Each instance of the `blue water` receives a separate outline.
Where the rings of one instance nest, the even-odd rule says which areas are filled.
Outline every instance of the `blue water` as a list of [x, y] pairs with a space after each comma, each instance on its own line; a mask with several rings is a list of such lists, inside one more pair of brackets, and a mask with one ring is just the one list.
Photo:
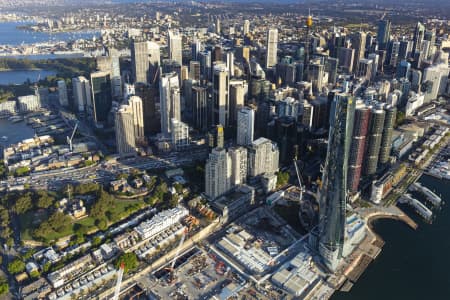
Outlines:
[[21, 84], [25, 82], [29, 79], [31, 83], [36, 82], [40, 74], [41, 80], [48, 76], [56, 75], [56, 72], [51, 70], [12, 70], [10, 71], [0, 71], [0, 85]]
[[435, 211], [435, 218], [432, 225], [423, 222], [413, 214], [413, 218], [418, 220], [419, 228], [415, 231], [400, 222], [391, 220], [379, 220], [375, 222], [374, 229], [386, 242], [379, 257], [370, 265], [349, 293], [337, 292], [331, 300], [450, 300], [450, 257], [450, 215], [449, 204], [450, 185], [448, 181], [443, 181], [424, 175], [420, 180], [423, 185], [441, 194], [446, 203], [441, 210]]
[[99, 36], [99, 32], [73, 32], [53, 33], [37, 32], [21, 30], [17, 29], [16, 26], [26, 25], [26, 23], [14, 22], [4, 22], [0, 24], [0, 45], [7, 45], [16, 46], [22, 44], [30, 44], [46, 42], [67, 41], [79, 39], [81, 38], [86, 39], [91, 39], [95, 36]]
[[11, 122], [6, 119], [0, 119], [0, 137], [6, 136], [9, 139], [6, 141], [2, 141], [0, 138], [0, 146], [6, 147], [11, 144], [15, 144], [23, 140], [28, 138], [32, 138], [35, 134], [34, 129], [26, 125], [24, 121], [16, 123]]

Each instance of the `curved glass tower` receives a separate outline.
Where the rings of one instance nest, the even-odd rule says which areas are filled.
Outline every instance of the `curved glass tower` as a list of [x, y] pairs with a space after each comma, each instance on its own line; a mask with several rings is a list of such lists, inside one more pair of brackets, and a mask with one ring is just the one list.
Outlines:
[[345, 214], [347, 195], [347, 174], [350, 148], [353, 128], [355, 108], [355, 101], [351, 95], [343, 93], [335, 95], [332, 105], [330, 117], [330, 126], [327, 155], [320, 193], [320, 227], [319, 250], [325, 264], [330, 270], [336, 270], [342, 256], [344, 242], [345, 222]]

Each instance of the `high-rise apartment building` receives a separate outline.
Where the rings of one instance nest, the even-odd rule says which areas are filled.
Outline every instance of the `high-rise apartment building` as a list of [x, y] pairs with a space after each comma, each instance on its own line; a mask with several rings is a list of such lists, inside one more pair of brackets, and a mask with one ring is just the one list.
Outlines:
[[134, 118], [132, 108], [130, 105], [122, 105], [116, 113], [115, 118], [115, 126], [116, 140], [117, 150], [121, 157], [122, 156], [136, 155], [136, 140], [134, 132]]
[[232, 168], [231, 177], [231, 186], [234, 186], [246, 183], [247, 174], [248, 170], [247, 159], [247, 149], [243, 147], [233, 147], [229, 149], [229, 154], [231, 158], [231, 170]]
[[244, 107], [238, 111], [237, 118], [237, 144], [242, 146], [246, 146], [250, 145], [253, 141], [254, 135], [254, 128], [255, 114], [254, 110], [248, 107]]
[[377, 169], [383, 132], [385, 117], [385, 112], [383, 108], [378, 106], [371, 109], [371, 118], [369, 126], [369, 130], [367, 138], [368, 139], [366, 151], [366, 155], [364, 171], [364, 175], [373, 175], [376, 173]]
[[144, 137], [144, 123], [143, 104], [142, 99], [138, 96], [131, 96], [128, 101], [132, 111], [133, 115], [134, 133], [136, 140], [142, 140]]
[[68, 107], [69, 104], [68, 99], [67, 87], [65, 82], [64, 80], [60, 80], [57, 82], [58, 90], [58, 94], [59, 104], [64, 107]]
[[231, 159], [229, 154], [225, 149], [221, 148], [214, 148], [210, 154], [205, 166], [205, 195], [211, 199], [215, 199], [220, 196], [229, 191], [231, 187], [231, 176], [232, 172], [231, 165]]
[[250, 146], [248, 150], [248, 175], [253, 177], [265, 174], [272, 174], [278, 171], [279, 165], [279, 150], [277, 144], [268, 139], [262, 137], [254, 141]]
[[388, 163], [392, 147], [392, 141], [393, 131], [396, 119], [397, 110], [395, 106], [386, 106], [385, 109], [385, 117], [381, 143], [378, 163], [380, 167]]
[[87, 107], [91, 107], [91, 87], [89, 81], [85, 77], [81, 76], [77, 77], [72, 79], [72, 80], [74, 100], [74, 104], [75, 110], [79, 112], [80, 113], [84, 113], [89, 108]]

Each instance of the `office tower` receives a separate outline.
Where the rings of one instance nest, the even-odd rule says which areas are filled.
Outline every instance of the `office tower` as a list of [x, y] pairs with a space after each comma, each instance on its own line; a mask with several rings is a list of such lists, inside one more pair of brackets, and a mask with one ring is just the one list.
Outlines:
[[372, 78], [373, 61], [369, 59], [361, 59], [359, 62], [356, 74], [356, 76], [363, 78], [366, 80], [370, 81]]
[[336, 83], [338, 68], [339, 62], [337, 58], [329, 57], [328, 56], [325, 60], [325, 67], [324, 65], [325, 70], [328, 74], [328, 82], [334, 85]]
[[176, 148], [174, 149], [179, 149], [185, 147], [189, 145], [189, 126], [185, 123], [173, 118], [171, 120], [171, 137], [172, 145]]
[[226, 53], [226, 59], [227, 67], [229, 71], [229, 74], [230, 78], [234, 76], [234, 53], [231, 51], [230, 51]]
[[270, 29], [267, 34], [266, 49], [266, 68], [270, 68], [276, 65], [277, 63], [277, 56], [278, 36], [278, 30], [276, 29]]
[[388, 163], [392, 147], [392, 138], [394, 125], [395, 125], [397, 110], [395, 106], [388, 106], [384, 108], [386, 112], [385, 117], [383, 130], [381, 143], [378, 163], [380, 168], [381, 167]]
[[312, 82], [312, 86], [314, 91], [317, 92], [321, 92], [323, 87], [327, 84], [324, 81], [324, 65], [319, 62], [314, 62], [310, 64], [309, 63], [308, 80], [310, 82]]
[[332, 271], [336, 270], [343, 256], [343, 248], [344, 244], [347, 190], [347, 176], [349, 155], [354, 118], [355, 106], [355, 102], [352, 96], [343, 93], [341, 94], [336, 94], [332, 103], [330, 118], [330, 124], [327, 154], [319, 197], [320, 211], [320, 223], [319, 251], [326, 266]]
[[447, 85], [448, 81], [449, 69], [448, 64], [444, 63], [440, 63], [442, 64], [435, 65], [425, 68], [423, 76], [423, 80], [424, 92], [425, 96], [424, 103], [428, 103], [433, 100], [437, 99], [438, 95], [441, 95], [445, 93], [445, 89]]
[[131, 106], [127, 105], [122, 105], [116, 113], [115, 118], [115, 126], [116, 140], [117, 150], [121, 157], [122, 156], [134, 155], [136, 153], [136, 149], [134, 129], [134, 119], [132, 110]]
[[196, 39], [194, 39], [193, 43], [191, 45], [191, 59], [195, 61], [198, 61], [200, 59], [199, 54], [201, 51], [201, 44], [200, 40]]
[[371, 119], [369, 125], [369, 130], [367, 138], [368, 140], [367, 144], [366, 153], [364, 172], [365, 175], [373, 175], [376, 173], [380, 151], [384, 126], [385, 116], [385, 112], [382, 107], [378, 106], [371, 110]]
[[230, 109], [229, 107], [230, 113], [229, 122], [231, 126], [236, 126], [237, 118], [237, 113], [244, 105], [245, 96], [246, 82], [242, 80], [238, 80], [234, 79], [235, 80], [230, 80], [229, 87], [229, 95]]
[[285, 99], [277, 101], [276, 110], [278, 117], [290, 117], [296, 120], [301, 111], [300, 102], [297, 100], [291, 97], [286, 97]]
[[241, 48], [242, 50], [242, 55], [241, 55], [244, 60], [248, 63], [250, 60], [250, 48], [248, 47], [243, 47]]
[[200, 62], [196, 61], [190, 61], [189, 78], [193, 80], [200, 81], [201, 69]]
[[248, 175], [253, 177], [265, 174], [272, 174], [278, 171], [279, 165], [279, 150], [277, 144], [268, 139], [262, 137], [254, 141], [253, 141], [248, 150]]
[[413, 57], [418, 52], [420, 52], [420, 47], [424, 38], [425, 32], [425, 27], [422, 23], [418, 22], [416, 26], [413, 38], [413, 44], [412, 53]]
[[412, 44], [410, 41], [406, 40], [401, 40], [400, 42], [399, 49], [398, 60], [404, 60], [408, 59], [411, 55], [411, 52]]
[[389, 43], [387, 60], [388, 60], [388, 64], [392, 67], [396, 67], [398, 62], [398, 58], [400, 47], [400, 42], [396, 41], [391, 41], [393, 42]]
[[91, 74], [91, 90], [94, 122], [98, 125], [107, 121], [107, 117], [112, 107], [112, 102], [111, 81], [109, 72], [103, 72], [99, 71]]
[[133, 95], [135, 95], [135, 86], [136, 85], [132, 84], [125, 83], [124, 86], [123, 96], [124, 100], [128, 100], [129, 97]]
[[391, 24], [389, 20], [379, 20], [378, 25], [377, 42], [379, 46], [379, 49], [386, 49], [386, 46], [389, 41], [390, 35], [390, 28]]
[[403, 60], [398, 64], [396, 72], [396, 78], [400, 79], [401, 78], [407, 78], [409, 77], [409, 73], [411, 66], [411, 64], [405, 60]]
[[85, 77], [81, 76], [77, 77], [72, 79], [72, 80], [74, 100], [74, 105], [75, 109], [79, 112], [85, 112], [88, 106], [90, 106], [91, 100], [91, 87], [89, 82]]
[[372, 66], [372, 79], [376, 79], [375, 78], [377, 75], [379, 67], [379, 60], [380, 58], [378, 54], [374, 53], [370, 53], [367, 58], [373, 61]]
[[170, 130], [170, 120], [174, 118], [181, 121], [181, 104], [179, 82], [178, 75], [173, 72], [171, 73], [163, 74], [160, 79], [160, 100], [161, 122], [161, 131], [164, 135], [169, 136]]
[[200, 58], [201, 70], [202, 79], [205, 80], [210, 80], [211, 78], [211, 66], [212, 62], [211, 57], [211, 52], [209, 51], [204, 51], [206, 52], [202, 52], [199, 54]]
[[244, 20], [243, 31], [243, 35], [245, 36], [249, 34], [250, 30], [250, 21], [248, 20]]
[[121, 97], [122, 97], [122, 80], [120, 68], [119, 52], [115, 49], [110, 49], [108, 50], [111, 60], [111, 76], [112, 90], [113, 96], [117, 99]]
[[354, 70], [358, 70], [360, 60], [364, 58], [365, 54], [366, 34], [367, 33], [361, 32], [357, 32], [357, 33], [353, 35], [352, 41], [352, 45], [355, 50], [355, 54], [354, 58], [353, 67]]
[[422, 73], [420, 70], [412, 69], [411, 70], [411, 89], [417, 93], [419, 91], [422, 81]]
[[59, 104], [64, 107], [68, 107], [69, 104], [68, 99], [67, 88], [66, 84], [64, 80], [59, 80], [57, 83], [58, 88], [58, 92]]
[[221, 148], [214, 148], [210, 154], [205, 166], [205, 195], [211, 199], [215, 199], [220, 196], [229, 191], [231, 187], [231, 160], [230, 156], [225, 149]]
[[148, 78], [147, 78], [149, 66], [147, 55], [148, 48], [147, 47], [147, 42], [140, 42], [134, 41], [131, 45], [132, 70], [134, 82], [148, 82]]
[[214, 125], [208, 132], [208, 146], [211, 148], [223, 148], [224, 146], [224, 130], [222, 125]]
[[237, 144], [243, 146], [249, 145], [253, 142], [254, 132], [254, 128], [255, 114], [254, 110], [248, 107], [243, 107], [238, 111], [237, 118]]
[[303, 112], [301, 122], [303, 126], [309, 130], [311, 130], [313, 122], [313, 113], [314, 109], [312, 105], [308, 102], [305, 100], [304, 99], [303, 108]]
[[216, 34], [220, 35], [221, 33], [221, 23], [219, 18], [217, 16], [215, 24], [215, 30]]
[[212, 57], [212, 62], [221, 62], [223, 61], [223, 57], [222, 48], [220, 45], [216, 45], [213, 50]]
[[213, 102], [212, 121], [213, 124], [220, 124], [225, 127], [229, 127], [229, 81], [228, 70], [224, 64], [218, 64], [214, 66], [213, 75], [213, 89], [212, 98]]
[[150, 135], [155, 133], [160, 132], [160, 121], [156, 111], [156, 99], [158, 91], [158, 87], [144, 83], [136, 83], [134, 86], [134, 90], [133, 94], [140, 97], [142, 100], [143, 111], [144, 127], [144, 135]]
[[247, 149], [244, 147], [231, 147], [228, 152], [230, 156], [231, 160], [231, 186], [234, 186], [247, 183], [246, 182], [248, 168], [247, 159]]
[[341, 47], [337, 49], [337, 56], [339, 64], [339, 68], [340, 66], [342, 68], [344, 72], [351, 73], [353, 69], [354, 61], [355, 50], [351, 48], [347, 48]]
[[148, 77], [147, 75], [148, 80], [147, 82], [152, 85], [157, 85], [159, 81], [159, 72], [161, 63], [160, 58], [160, 46], [156, 43], [151, 41], [147, 43], [148, 57], [148, 61], [150, 65], [149, 68], [148, 73]]
[[169, 59], [178, 62], [181, 66], [182, 64], [182, 37], [180, 33], [169, 30], [168, 35], [168, 43]]
[[348, 180], [348, 189], [352, 194], [357, 192], [361, 176], [363, 163], [365, 154], [366, 138], [368, 131], [370, 116], [370, 108], [365, 105], [362, 101], [357, 101], [356, 105], [354, 121], [354, 127], [352, 137], [349, 159]]
[[144, 137], [144, 118], [143, 107], [143, 103], [142, 99], [138, 96], [131, 96], [128, 101], [131, 107], [133, 115], [134, 131], [134, 133], [136, 140], [142, 140]]
[[208, 100], [207, 89], [204, 87], [193, 86], [192, 89], [192, 121], [195, 128], [201, 131], [206, 131], [208, 127], [208, 109], [207, 102]]

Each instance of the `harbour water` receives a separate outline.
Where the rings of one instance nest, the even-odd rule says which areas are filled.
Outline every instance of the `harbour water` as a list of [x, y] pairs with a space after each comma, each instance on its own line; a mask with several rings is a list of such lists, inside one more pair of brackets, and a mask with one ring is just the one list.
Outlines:
[[422, 176], [419, 182], [442, 196], [443, 201], [447, 203], [442, 206], [440, 210], [434, 210], [435, 217], [432, 224], [425, 223], [413, 213], [409, 214], [418, 222], [419, 228], [415, 231], [398, 221], [388, 220], [377, 220], [374, 224], [374, 229], [386, 242], [380, 255], [367, 269], [349, 293], [337, 292], [331, 300], [446, 300], [450, 299], [450, 277], [449, 273], [450, 267], [450, 216], [449, 203], [450, 186], [447, 181], [443, 181], [429, 176]]
[[[25, 139], [30, 138], [34, 136], [34, 131], [31, 127], [27, 126], [25, 120], [17, 123], [13, 123], [5, 119], [0, 119], [0, 147], [5, 147], [11, 144], [17, 143]], [[6, 136], [8, 140], [4, 141], [2, 137]]]
[[29, 31], [18, 29], [15, 27], [26, 25], [26, 23], [14, 22], [0, 22], [0, 45], [4, 45], [17, 46], [23, 43], [26, 44], [30, 44], [46, 42], [66, 41], [73, 40], [82, 38], [85, 39], [91, 39], [95, 36], [99, 36], [99, 32], [65, 32], [55, 33], [39, 32]]
[[9, 70], [5, 71], [0, 71], [0, 85], [21, 84], [25, 82], [29, 79], [31, 83], [36, 82], [40, 74], [41, 79], [47, 78], [45, 77], [53, 75], [57, 73], [51, 70]]

